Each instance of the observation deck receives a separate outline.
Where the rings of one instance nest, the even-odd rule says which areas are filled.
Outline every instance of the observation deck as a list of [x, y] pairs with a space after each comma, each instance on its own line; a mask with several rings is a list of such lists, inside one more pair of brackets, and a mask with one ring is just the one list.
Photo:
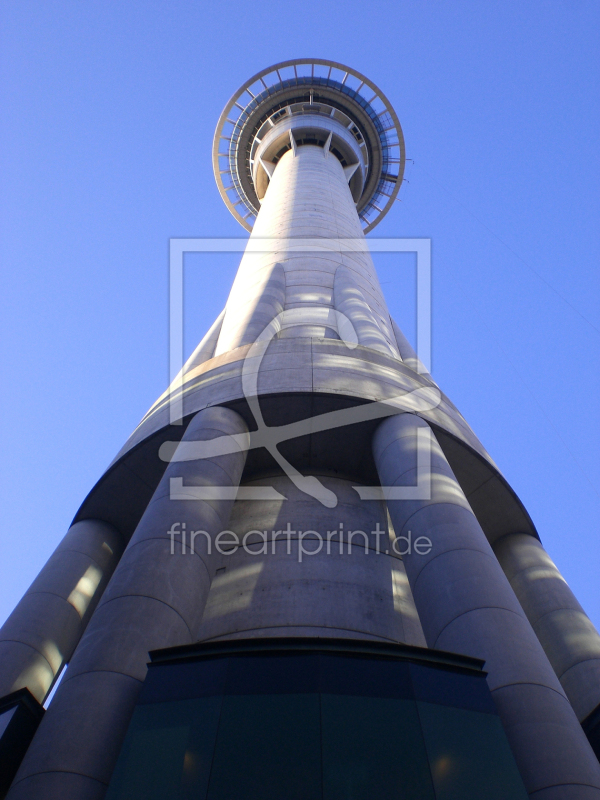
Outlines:
[[346, 173], [364, 234], [370, 232], [391, 208], [402, 182], [405, 164], [404, 138], [399, 121], [388, 99], [378, 87], [359, 72], [337, 62], [315, 59], [298, 59], [279, 63], [254, 75], [229, 100], [218, 122], [213, 143], [213, 168], [220, 193], [229, 210], [246, 230], [251, 231], [272, 174], [279, 160], [287, 150], [307, 145], [324, 147], [339, 159]]

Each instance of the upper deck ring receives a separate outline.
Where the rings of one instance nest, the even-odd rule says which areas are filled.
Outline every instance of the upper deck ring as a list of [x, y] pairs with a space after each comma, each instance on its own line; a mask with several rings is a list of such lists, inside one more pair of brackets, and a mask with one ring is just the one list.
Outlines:
[[365, 233], [371, 231], [391, 208], [403, 179], [405, 163], [405, 150], [403, 134], [397, 115], [383, 92], [362, 74], [337, 62], [321, 59], [296, 59], [279, 63], [254, 75], [230, 99], [220, 117], [213, 140], [213, 168], [220, 194], [232, 214], [246, 230], [251, 231], [260, 205], [253, 183], [251, 156], [253, 144], [261, 127], [276, 111], [305, 103], [320, 102], [337, 109], [355, 125], [357, 141], [363, 140], [367, 156], [368, 170], [361, 196], [357, 203], [357, 211]]

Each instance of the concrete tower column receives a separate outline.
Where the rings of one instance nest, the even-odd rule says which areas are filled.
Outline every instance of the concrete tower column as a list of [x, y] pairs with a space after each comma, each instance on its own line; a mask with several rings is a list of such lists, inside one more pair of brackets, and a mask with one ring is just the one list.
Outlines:
[[[183, 486], [198, 487], [238, 487], [246, 456], [248, 430], [240, 415], [223, 407], [211, 407], [197, 413], [188, 426], [180, 448], [196, 441], [235, 435], [236, 451], [228, 455], [171, 463], [158, 486], [69, 665], [64, 678], [36, 734], [9, 793], [10, 800], [99, 800], [104, 796], [146, 669], [148, 650], [195, 642], [209, 587], [208, 559], [211, 553], [206, 535], [196, 536], [194, 552], [190, 551], [191, 531], [200, 529], [212, 537], [226, 527], [235, 492], [227, 499], [203, 499], [171, 500], [170, 479], [183, 479]], [[185, 547], [180, 536], [169, 535], [170, 529], [187, 532]]]
[[[433, 434], [426, 422], [410, 413], [388, 418], [379, 426], [374, 437], [373, 450], [382, 486], [404, 487], [430, 480], [429, 499], [388, 500], [389, 511], [397, 536], [411, 536], [413, 547], [404, 562], [425, 636], [430, 647], [474, 656], [485, 660], [489, 685], [526, 787], [534, 800], [578, 800], [600, 796], [600, 766], [547, 658]], [[430, 446], [416, 435], [418, 429], [427, 429], [431, 451], [431, 467], [417, 475], [417, 449]], [[419, 536], [427, 537], [432, 547], [424, 539], [416, 546]]]
[[527, 534], [517, 533], [503, 536], [494, 543], [494, 551], [518, 599], [541, 643], [580, 721], [584, 720], [600, 703], [600, 636], [576, 599], [568, 585], [538, 540]]
[[[349, 251], [340, 247], [339, 239], [364, 241], [364, 236], [344, 168], [336, 156], [319, 146], [304, 145], [282, 155], [274, 169], [246, 250], [230, 293], [215, 356], [254, 341], [272, 319], [284, 310], [299, 309], [322, 309], [325, 316], [329, 309], [336, 308], [350, 318], [357, 332], [359, 343], [399, 357], [390, 318], [371, 257], [364, 246]], [[331, 328], [309, 318], [305, 322], [280, 332], [280, 338], [316, 337], [321, 338], [337, 337]], [[317, 242], [319, 249], [306, 252], [294, 250], [293, 239], [307, 239]], [[254, 251], [262, 242], [272, 251], [264, 253]]]
[[51, 689], [56, 678], [76, 647], [123, 551], [124, 543], [122, 536], [112, 525], [97, 519], [87, 519], [72, 526], [0, 630], [0, 698], [25, 686], [41, 704]]

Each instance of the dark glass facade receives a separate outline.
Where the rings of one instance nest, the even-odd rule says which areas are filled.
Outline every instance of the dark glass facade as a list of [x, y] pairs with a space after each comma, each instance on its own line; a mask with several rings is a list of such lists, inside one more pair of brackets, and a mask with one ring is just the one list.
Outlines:
[[179, 648], [155, 653], [111, 782], [107, 800], [370, 800], [526, 800], [527, 796], [499, 720], [479, 661], [418, 648], [334, 640], [255, 640]]

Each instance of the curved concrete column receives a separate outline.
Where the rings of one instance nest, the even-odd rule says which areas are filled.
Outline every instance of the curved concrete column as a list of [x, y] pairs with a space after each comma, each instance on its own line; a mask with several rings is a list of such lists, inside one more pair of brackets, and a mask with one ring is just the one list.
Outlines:
[[580, 721], [584, 720], [600, 703], [600, 636], [555, 565], [538, 540], [527, 534], [519, 533], [504, 536], [494, 543], [494, 551], [515, 593], [542, 645]]
[[[509, 741], [530, 796], [539, 800], [600, 797], [600, 767], [556, 676], [431, 430], [422, 419], [406, 413], [384, 421], [375, 432], [373, 450], [382, 486], [408, 487], [417, 485], [417, 450], [430, 447], [430, 467], [420, 469], [419, 484], [424, 490], [422, 499], [388, 499], [389, 512], [397, 535], [411, 538], [413, 548], [403, 558], [428, 646], [485, 659], [488, 681]], [[418, 429], [426, 429], [425, 436], [417, 436]]]
[[391, 322], [394, 335], [400, 356], [403, 362], [412, 369], [420, 374], [425, 375], [431, 379], [431, 376], [422, 363], [410, 343], [394, 320], [392, 318]]
[[124, 548], [123, 536], [111, 525], [98, 519], [88, 519], [72, 526], [31, 585], [0, 631], [0, 698], [25, 686], [41, 704], [65, 663], [69, 661], [108, 582]]
[[335, 308], [347, 317], [352, 324], [356, 332], [359, 344], [382, 352], [388, 355], [398, 357], [398, 350], [394, 351], [386, 339], [360, 289], [357, 285], [350, 270], [340, 265], [335, 274], [334, 285], [334, 296]]
[[[212, 407], [199, 412], [191, 421], [173, 459], [154, 494], [71, 661], [64, 678], [36, 734], [8, 795], [13, 800], [96, 800], [104, 796], [145, 673], [149, 650], [194, 642], [210, 585], [208, 566], [210, 555], [208, 539], [226, 527], [235, 494], [230, 488], [238, 486], [245, 461], [248, 438], [247, 428], [240, 415], [226, 408]], [[176, 461], [182, 450], [196, 442], [231, 436], [232, 453], [194, 460]], [[171, 479], [181, 480], [190, 499], [171, 500]], [[194, 499], [194, 493], [212, 491], [212, 497], [226, 496], [229, 488], [229, 499]], [[194, 552], [190, 552], [191, 531], [207, 531], [195, 539]], [[170, 535], [169, 531], [186, 529], [185, 550], [180, 535]], [[225, 486], [225, 494], [214, 490]]]

